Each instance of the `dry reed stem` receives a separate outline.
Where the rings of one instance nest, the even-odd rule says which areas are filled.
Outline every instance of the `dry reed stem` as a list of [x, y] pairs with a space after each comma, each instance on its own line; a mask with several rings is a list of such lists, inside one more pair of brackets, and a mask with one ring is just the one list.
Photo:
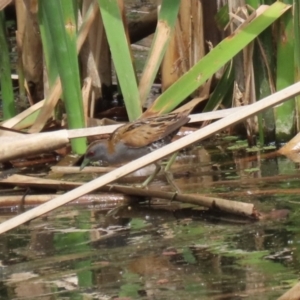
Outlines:
[[263, 110], [283, 102], [293, 96], [300, 94], [300, 81], [284, 89], [242, 109], [226, 117], [192, 133], [172, 143], [127, 164], [111, 172], [89, 182], [48, 202], [9, 220], [0, 224], [0, 233], [3, 233], [16, 227], [32, 219], [42, 215], [80, 197], [114, 181], [134, 171], [152, 163], [185, 147], [212, 135], [217, 132], [225, 128], [241, 121]]

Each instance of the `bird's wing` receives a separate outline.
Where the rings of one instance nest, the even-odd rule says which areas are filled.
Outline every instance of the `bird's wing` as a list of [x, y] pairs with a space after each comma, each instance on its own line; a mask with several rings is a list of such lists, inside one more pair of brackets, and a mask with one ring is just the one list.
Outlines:
[[120, 127], [112, 134], [111, 139], [114, 144], [119, 141], [121, 141], [129, 147], [136, 148], [144, 147], [169, 135], [173, 133], [190, 120], [187, 115], [183, 113], [172, 113], [165, 115], [152, 117], [135, 121], [136, 122], [129, 123]]

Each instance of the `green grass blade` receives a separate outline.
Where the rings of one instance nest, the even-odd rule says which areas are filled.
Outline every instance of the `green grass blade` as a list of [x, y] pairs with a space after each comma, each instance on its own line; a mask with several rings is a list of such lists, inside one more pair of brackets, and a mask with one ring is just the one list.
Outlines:
[[[294, 37], [293, 18], [293, 14], [292, 9], [281, 18], [279, 25], [277, 52], [277, 69], [276, 88], [278, 91], [294, 83], [294, 74], [295, 70], [294, 63]], [[293, 137], [295, 130], [295, 102], [294, 97], [281, 105], [274, 108], [275, 119], [276, 129], [276, 140], [280, 142], [282, 141], [286, 141]], [[287, 1], [292, 4], [292, 0]]]
[[234, 72], [232, 62], [232, 60], [226, 67], [224, 72], [216, 87], [212, 93], [206, 105], [203, 110], [203, 112], [207, 112], [215, 110], [222, 103], [230, 88], [232, 89], [234, 80]]
[[[294, 42], [295, 52], [295, 82], [296, 82], [300, 81], [300, 3], [298, 0], [294, 0], [294, 30], [295, 38]], [[299, 123], [300, 115], [300, 96], [296, 96], [295, 99], [296, 99], [297, 115], [296, 117], [298, 121], [297, 124], [297, 131], [299, 131], [300, 129], [300, 121]]]
[[51, 89], [51, 88], [55, 82], [59, 75], [58, 76], [58, 72], [57, 63], [55, 57], [54, 45], [53, 41], [51, 37], [50, 29], [50, 25], [48, 24], [48, 20], [46, 17], [45, 7], [40, 3], [44, 0], [39, 0], [39, 7], [38, 14], [39, 22], [39, 26], [41, 34], [41, 38], [43, 46], [43, 50], [44, 56], [47, 72], [49, 88]]
[[0, 48], [1, 46], [0, 55], [0, 75], [1, 93], [3, 112], [3, 116], [4, 120], [8, 119], [14, 116], [16, 112], [14, 101], [14, 97], [12, 81], [11, 76], [11, 70], [9, 54], [9, 49], [6, 35], [6, 31], [4, 11], [0, 11]]
[[135, 72], [133, 66], [130, 52], [124, 28], [120, 11], [118, 5], [118, 1], [114, 0], [98, 0], [102, 18], [110, 48], [115, 68], [124, 99], [128, 115], [131, 121], [138, 118], [141, 114], [142, 110], [140, 102]]
[[[273, 28], [269, 27], [260, 34], [254, 46], [253, 62], [254, 76], [256, 92], [256, 99], [261, 99], [275, 92], [275, 81], [274, 83], [275, 75], [275, 56], [272, 29]], [[259, 136], [260, 144], [264, 145], [266, 141], [275, 141], [275, 121], [274, 116], [273, 109], [268, 109], [258, 115], [259, 132]], [[246, 3], [256, 10], [260, 5], [266, 4], [264, 0], [247, 0]]]
[[[62, 85], [68, 120], [68, 125], [70, 129], [80, 128], [84, 127], [82, 100], [80, 86], [79, 71], [76, 44], [77, 29], [76, 24], [75, 11], [72, 0], [66, 0], [62, 1], [56, 0], [50, 1], [42, 1], [40, 2], [43, 6], [49, 27], [50, 32], [53, 43], [57, 65]], [[85, 152], [86, 144], [84, 137], [79, 139], [74, 139], [71, 143], [73, 151], [81, 154]]]
[[260, 34], [264, 30], [282, 15], [282, 14], [291, 7], [281, 2], [276, 2], [251, 21], [250, 23], [241, 27], [232, 35], [226, 38], [221, 42], [210, 52], [202, 59], [188, 72], [184, 75], [161, 95], [148, 110], [149, 114], [160, 112], [161, 113], [167, 113], [177, 106], [188, 96], [208, 79], [225, 64], [230, 61], [233, 57]]

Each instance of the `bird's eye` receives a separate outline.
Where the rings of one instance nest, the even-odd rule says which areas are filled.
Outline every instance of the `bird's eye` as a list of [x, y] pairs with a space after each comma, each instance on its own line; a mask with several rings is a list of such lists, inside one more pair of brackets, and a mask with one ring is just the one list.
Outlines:
[[95, 154], [95, 152], [93, 151], [89, 151], [87, 155], [89, 157], [93, 157]]

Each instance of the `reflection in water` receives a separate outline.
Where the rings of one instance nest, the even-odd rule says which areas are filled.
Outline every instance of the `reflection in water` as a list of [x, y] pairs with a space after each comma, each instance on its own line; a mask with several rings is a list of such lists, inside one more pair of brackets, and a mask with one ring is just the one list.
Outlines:
[[[202, 193], [234, 200], [254, 203], [260, 211], [270, 212], [273, 208], [277, 209], [259, 222], [254, 222], [245, 218], [211, 212], [206, 209], [156, 199], [132, 206], [125, 205], [108, 213], [107, 209], [100, 210], [92, 206], [68, 206], [55, 211], [43, 218], [39, 218], [17, 229], [0, 236], [1, 258], [0, 274], [1, 278], [0, 299], [43, 299], [88, 297], [92, 299], [112, 299], [116, 298], [135, 299], [240, 299], [246, 296], [250, 299], [275, 299], [284, 293], [284, 281], [295, 280], [299, 260], [298, 225], [297, 209], [298, 193], [299, 180], [298, 169], [287, 160], [282, 158], [262, 159], [260, 155], [249, 155], [242, 151], [225, 153], [219, 148], [206, 149], [201, 146], [188, 151], [178, 158], [172, 170], [176, 181], [184, 191]], [[167, 186], [155, 185], [168, 190]], [[290, 216], [285, 219], [289, 211]]]

